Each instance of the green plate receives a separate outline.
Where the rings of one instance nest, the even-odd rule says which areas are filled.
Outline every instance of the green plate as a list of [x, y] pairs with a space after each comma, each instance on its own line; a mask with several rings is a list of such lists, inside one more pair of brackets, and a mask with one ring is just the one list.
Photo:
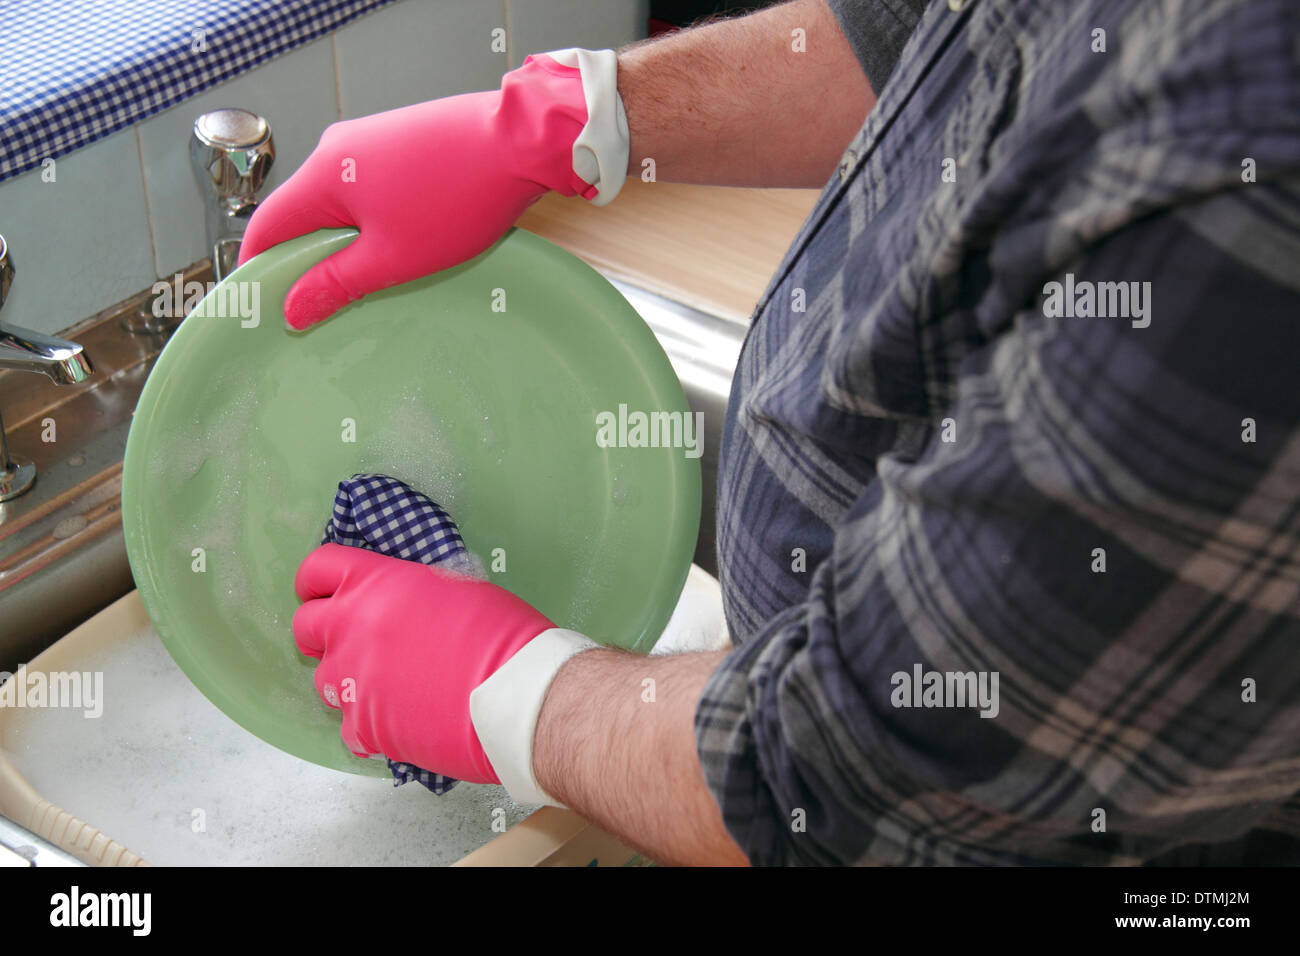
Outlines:
[[516, 230], [463, 266], [366, 297], [305, 334], [289, 331], [283, 322], [283, 295], [306, 269], [354, 239], [355, 230], [326, 230], [282, 244], [251, 260], [211, 291], [174, 334], [148, 379], [135, 413], [126, 449], [122, 501], [126, 544], [135, 581], [159, 636], [178, 665], [211, 701], [246, 729], [279, 748], [321, 765], [359, 773], [386, 774], [382, 762], [354, 758], [340, 741], [340, 714], [321, 703], [311, 682], [315, 661], [298, 654], [291, 631], [296, 567], [319, 542], [339, 481], [364, 471], [394, 475], [443, 504], [457, 521], [467, 545], [489, 565], [492, 580], [535, 605], [558, 624], [628, 650], [649, 651], [672, 613], [688, 571], [697, 535], [700, 505], [700, 464], [680, 447], [603, 447], [597, 440], [597, 414], [620, 410], [688, 414], [682, 387], [652, 332], [611, 284], [576, 258], [530, 233]]

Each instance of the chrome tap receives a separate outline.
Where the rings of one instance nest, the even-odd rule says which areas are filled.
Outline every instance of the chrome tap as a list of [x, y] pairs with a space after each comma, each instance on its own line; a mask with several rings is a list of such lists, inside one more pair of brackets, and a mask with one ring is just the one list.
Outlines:
[[263, 118], [246, 110], [230, 108], [205, 113], [196, 119], [190, 143], [191, 164], [204, 199], [206, 236], [217, 280], [221, 280], [236, 267], [239, 247], [247, 222], [259, 203], [256, 195], [274, 161], [275, 151], [269, 123]]
[[[82, 346], [77, 343], [0, 322], [0, 368], [45, 373], [56, 385], [73, 384], [86, 380], [94, 371], [90, 361]], [[10, 455], [2, 419], [0, 419], [0, 503], [14, 498], [29, 490], [35, 479], [35, 468], [31, 461]], [[0, 235], [0, 308], [8, 294], [16, 271], [5, 239]]]

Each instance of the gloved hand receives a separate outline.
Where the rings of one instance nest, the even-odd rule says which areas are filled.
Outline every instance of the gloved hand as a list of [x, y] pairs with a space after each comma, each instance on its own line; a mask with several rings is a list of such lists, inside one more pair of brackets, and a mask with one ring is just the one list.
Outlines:
[[[597, 645], [581, 635], [559, 628], [524, 601], [492, 583], [357, 548], [327, 543], [309, 554], [298, 569], [294, 585], [302, 604], [294, 616], [293, 631], [301, 653], [319, 659], [314, 683], [324, 702], [343, 711], [342, 737], [358, 757], [378, 753], [469, 782], [504, 783], [518, 802], [553, 803], [537, 786], [531, 767], [531, 738], [549, 683], [570, 655]], [[471, 717], [471, 696], [477, 694], [474, 710], [488, 710], [490, 718]]]
[[456, 265], [489, 248], [515, 221], [526, 207], [550, 189], [567, 196], [580, 194], [598, 204], [607, 203], [620, 188], [627, 168], [627, 123], [616, 88], [617, 60], [613, 51], [568, 50], [528, 57], [521, 67], [504, 75], [500, 90], [454, 96], [330, 125], [305, 163], [263, 202], [250, 221], [239, 252], [241, 265], [270, 246], [324, 227], [356, 226], [361, 231], [356, 241], [311, 268], [291, 287], [284, 301], [289, 326], [302, 330], [366, 294]]

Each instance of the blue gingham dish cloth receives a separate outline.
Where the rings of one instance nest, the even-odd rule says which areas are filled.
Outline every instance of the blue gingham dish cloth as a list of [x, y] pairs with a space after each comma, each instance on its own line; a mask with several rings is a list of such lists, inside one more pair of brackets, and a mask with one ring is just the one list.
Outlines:
[[[359, 474], [339, 483], [330, 520], [326, 526], [322, 543], [333, 543], [370, 550], [392, 557], [441, 567], [480, 578], [487, 577], [482, 562], [466, 548], [454, 520], [437, 503], [395, 478], [373, 474]], [[408, 763], [387, 759], [396, 786], [415, 780], [439, 796], [458, 783], [456, 779], [428, 771]]]
[[4, 25], [0, 30], [0, 111], [4, 129], [0, 141], [0, 182], [9, 179], [143, 120], [262, 63], [328, 33], [394, 0], [148, 0], [8, 0], [0, 5]]

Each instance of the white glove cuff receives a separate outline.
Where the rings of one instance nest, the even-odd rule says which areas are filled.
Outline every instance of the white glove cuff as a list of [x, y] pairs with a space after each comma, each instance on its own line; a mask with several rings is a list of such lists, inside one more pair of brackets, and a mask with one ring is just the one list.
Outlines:
[[572, 630], [554, 628], [544, 631], [524, 646], [469, 695], [469, 704], [472, 723], [486, 755], [501, 782], [515, 801], [522, 804], [563, 805], [541, 789], [532, 771], [533, 740], [538, 719], [549, 687], [564, 663], [575, 654], [600, 646], [588, 638]]
[[623, 103], [617, 87], [618, 61], [616, 52], [609, 49], [595, 51], [575, 48], [551, 51], [545, 54], [563, 66], [579, 68], [589, 118], [573, 145], [573, 170], [582, 180], [597, 186], [597, 194], [589, 200], [593, 205], [602, 206], [612, 201], [624, 184], [629, 158], [629, 130]]

